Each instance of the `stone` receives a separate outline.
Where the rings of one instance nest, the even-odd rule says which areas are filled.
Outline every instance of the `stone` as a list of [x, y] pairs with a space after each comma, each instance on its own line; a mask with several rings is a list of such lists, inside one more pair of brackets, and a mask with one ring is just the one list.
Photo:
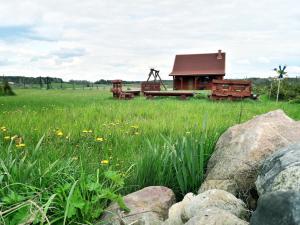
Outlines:
[[196, 196], [184, 207], [182, 212], [182, 216], [181, 216], [183, 221], [187, 221], [193, 217], [198, 215], [198, 212], [207, 208], [213, 208], [211, 207], [218, 208], [224, 210], [225, 210], [239, 218], [243, 219], [248, 217], [248, 212], [245, 204], [242, 200], [238, 199], [233, 195], [232, 194], [222, 190], [213, 189], [202, 193]]
[[106, 224], [115, 225], [131, 224], [138, 225], [157, 225], [162, 223], [167, 217], [169, 208], [175, 203], [175, 196], [174, 192], [170, 189], [162, 186], [150, 186], [138, 191], [132, 193], [125, 196], [124, 199], [126, 205], [131, 211], [127, 213], [120, 210], [119, 206], [115, 203], [111, 204], [106, 210], [106, 212], [101, 219], [101, 221], [105, 221]]
[[185, 195], [183, 200], [171, 206], [170, 210], [169, 208], [168, 218], [164, 223], [164, 225], [183, 225], [184, 223], [183, 219], [182, 221], [182, 216], [183, 210], [192, 200], [195, 196], [193, 193], [189, 193]]
[[216, 188], [214, 187], [218, 187], [218, 189], [227, 191], [228, 192], [234, 195], [237, 195], [237, 188], [238, 188], [236, 183], [232, 180], [205, 180], [202, 184], [199, 190], [199, 193], [201, 193], [207, 190], [214, 189]]
[[287, 147], [281, 149], [274, 153], [265, 160], [259, 171], [259, 174], [255, 184], [256, 184], [257, 190], [260, 195], [271, 192], [276, 191], [285, 191], [289, 190], [300, 191], [300, 141], [299, 143], [291, 145]]
[[250, 221], [250, 225], [300, 225], [300, 193], [297, 191], [277, 191], [275, 192], [268, 193], [261, 196], [258, 201], [258, 205], [256, 210], [253, 214]]
[[[229, 128], [219, 139], [216, 145], [216, 148], [209, 161], [207, 168], [206, 179], [199, 191], [200, 193], [209, 189], [224, 189], [233, 193], [245, 193], [256, 186], [254, 184], [257, 177], [257, 172], [263, 160], [276, 151], [281, 148], [300, 141], [300, 122], [297, 122], [290, 118], [281, 110], [277, 110], [255, 117], [247, 122]], [[208, 182], [212, 180], [214, 181], [218, 180], [222, 182]], [[224, 185], [224, 183], [231, 184], [229, 185]], [[233, 189], [234, 186], [236, 190]]]
[[217, 208], [205, 208], [207, 209], [203, 209], [196, 214], [198, 215], [194, 217], [189, 220], [185, 225], [248, 225], [249, 223], [243, 220], [232, 214], [228, 211]]

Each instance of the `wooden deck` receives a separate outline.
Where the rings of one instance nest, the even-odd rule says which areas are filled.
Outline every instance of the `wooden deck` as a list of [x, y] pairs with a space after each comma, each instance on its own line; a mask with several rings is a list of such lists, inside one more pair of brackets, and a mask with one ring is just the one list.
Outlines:
[[141, 91], [139, 90], [127, 90], [123, 92], [128, 93], [130, 93], [134, 95], [135, 96], [139, 96]]
[[194, 92], [182, 91], [145, 91], [144, 94], [147, 98], [147, 99], [151, 99], [157, 96], [177, 96], [184, 100], [188, 97], [192, 97], [194, 96]]

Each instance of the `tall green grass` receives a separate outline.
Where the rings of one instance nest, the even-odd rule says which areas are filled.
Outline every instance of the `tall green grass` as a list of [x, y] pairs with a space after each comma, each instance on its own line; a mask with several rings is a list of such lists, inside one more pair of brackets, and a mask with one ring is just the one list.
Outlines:
[[13, 148], [13, 139], [7, 149], [2, 149], [2, 156], [0, 160], [0, 169], [1, 173], [0, 178], [1, 187], [0, 194], [1, 198], [0, 209], [0, 223], [12, 225], [27, 224], [62, 224], [91, 223], [98, 218], [103, 212], [109, 201], [116, 201], [122, 208], [127, 209], [119, 192], [124, 185], [123, 177], [118, 173], [110, 169], [108, 165], [104, 165], [96, 170], [94, 174], [87, 174], [83, 171], [82, 162], [75, 159], [62, 160], [58, 159], [52, 162], [47, 162], [43, 157], [42, 138], [34, 149], [28, 149], [20, 152], [20, 149]]
[[[19, 224], [21, 219], [28, 220], [33, 218], [41, 224], [53, 223], [60, 224], [89, 223], [99, 216], [110, 201], [122, 202], [119, 193], [125, 194], [149, 185], [164, 185], [173, 189], [179, 199], [187, 192], [196, 192], [202, 182], [206, 164], [213, 150], [218, 137], [230, 126], [246, 121], [256, 115], [280, 108], [295, 120], [300, 120], [300, 109], [297, 105], [284, 102], [277, 103], [264, 99], [260, 101], [230, 102], [212, 102], [205, 99], [191, 99], [187, 101], [181, 101], [175, 98], [165, 98], [149, 101], [142, 97], [129, 101], [119, 101], [112, 98], [111, 93], [101, 90], [69, 90], [16, 90], [17, 97], [0, 97], [0, 127], [5, 126], [0, 132], [0, 198], [1, 224]], [[16, 135], [26, 146], [17, 148], [17, 143], [7, 140]], [[101, 165], [102, 160], [110, 161], [107, 166]], [[104, 138], [99, 143], [96, 138]], [[59, 130], [63, 135], [57, 135]], [[43, 135], [43, 140], [39, 142]]]
[[[213, 151], [216, 142], [219, 136], [215, 130], [208, 130], [206, 120], [204, 120], [201, 126], [198, 127], [191, 131], [187, 131], [184, 136], [176, 139], [162, 136], [164, 143], [163, 145], [158, 145], [147, 140], [148, 146], [138, 158], [133, 175], [129, 177], [128, 185], [132, 185], [133, 189], [140, 188], [152, 185], [163, 185], [173, 189], [179, 201], [187, 192], [192, 192], [196, 193], [204, 178], [206, 164]], [[199, 137], [194, 135], [196, 129], [200, 131]]]

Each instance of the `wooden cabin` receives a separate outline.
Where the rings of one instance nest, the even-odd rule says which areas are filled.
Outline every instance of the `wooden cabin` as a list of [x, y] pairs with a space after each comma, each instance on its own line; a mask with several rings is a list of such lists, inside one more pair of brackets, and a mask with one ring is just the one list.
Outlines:
[[170, 74], [173, 78], [173, 90], [196, 90], [211, 89], [212, 85], [212, 80], [223, 80], [225, 73], [225, 60], [226, 54], [220, 50], [216, 53], [198, 54], [176, 55], [174, 63], [173, 70]]
[[251, 81], [247, 80], [213, 80], [212, 83], [212, 90], [211, 99], [218, 100], [226, 99], [233, 100], [237, 100], [247, 98], [253, 98], [252, 91], [252, 85]]

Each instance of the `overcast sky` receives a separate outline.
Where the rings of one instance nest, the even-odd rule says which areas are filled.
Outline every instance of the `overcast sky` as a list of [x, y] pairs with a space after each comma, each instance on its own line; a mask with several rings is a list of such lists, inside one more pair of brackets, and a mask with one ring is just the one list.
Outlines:
[[5, 75], [52, 76], [60, 77], [65, 80], [74, 79], [82, 79], [91, 80], [120, 78], [126, 80], [145, 80], [151, 66], [160, 70], [163, 78], [167, 80], [169, 74], [172, 70], [175, 54], [202, 53], [216, 52], [219, 48], [226, 52], [226, 78], [232, 78], [250, 76], [265, 77], [275, 74], [271, 69], [280, 64], [287, 64], [290, 76], [300, 75], [300, 0], [262, 0], [258, 1], [244, 0], [191, 0], [187, 1], [171, 0], [154, 1], [150, 0], [39, 0], [0, 0], [0, 73]]

